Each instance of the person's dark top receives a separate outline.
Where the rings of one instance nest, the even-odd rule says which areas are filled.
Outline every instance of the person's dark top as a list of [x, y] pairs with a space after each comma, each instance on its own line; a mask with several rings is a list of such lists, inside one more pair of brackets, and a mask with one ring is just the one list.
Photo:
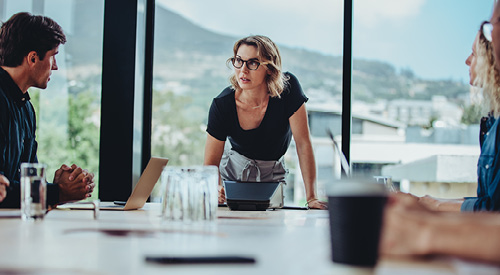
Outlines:
[[487, 117], [483, 117], [481, 120], [480, 129], [480, 140], [481, 152], [478, 161], [477, 170], [478, 178], [477, 197], [467, 197], [462, 204], [461, 211], [500, 211], [500, 133], [500, 119], [496, 118], [491, 114]]
[[219, 140], [224, 141], [228, 138], [232, 146], [232, 149], [249, 158], [259, 160], [278, 160], [284, 155], [288, 148], [291, 141], [292, 135], [289, 122], [289, 119], [308, 99], [303, 92], [298, 80], [293, 74], [286, 72], [289, 79], [280, 98], [274, 97], [270, 97], [266, 112], [261, 123], [257, 128], [249, 130], [243, 130], [240, 126], [236, 110], [235, 91], [230, 86], [223, 90], [212, 102], [209, 113], [207, 131], [210, 135]]
[[[36, 121], [35, 112], [30, 100], [29, 93], [23, 93], [7, 72], [0, 67], [0, 173], [7, 177], [11, 184], [7, 189], [7, 196], [0, 204], [0, 208], [20, 208], [20, 167], [21, 163], [26, 162], [34, 163], [38, 162], [37, 157], [37, 143], [35, 139]], [[58, 185], [49, 183], [47, 186], [47, 205], [55, 205], [59, 199], [59, 190]]]

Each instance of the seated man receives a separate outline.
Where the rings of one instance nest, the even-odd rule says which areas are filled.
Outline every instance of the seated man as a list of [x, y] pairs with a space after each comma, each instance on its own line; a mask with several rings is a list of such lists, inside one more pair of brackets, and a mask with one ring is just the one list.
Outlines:
[[[42, 16], [35, 16], [28, 13], [19, 13], [14, 15], [0, 27], [0, 33], [0, 173], [3, 181], [0, 185], [0, 208], [20, 208], [20, 165], [24, 162], [37, 162], [37, 143], [35, 139], [36, 121], [35, 112], [30, 100], [28, 88], [33, 87], [45, 89], [50, 79], [51, 71], [58, 69], [55, 56], [58, 52], [59, 45], [66, 43], [66, 38], [60, 26], [50, 18]], [[47, 184], [47, 205], [53, 205], [69, 201], [80, 200], [90, 196], [94, 187], [93, 174], [75, 165], [69, 166], [63, 165], [55, 173], [53, 184]], [[3, 180], [3, 176], [7, 178], [7, 181]]]

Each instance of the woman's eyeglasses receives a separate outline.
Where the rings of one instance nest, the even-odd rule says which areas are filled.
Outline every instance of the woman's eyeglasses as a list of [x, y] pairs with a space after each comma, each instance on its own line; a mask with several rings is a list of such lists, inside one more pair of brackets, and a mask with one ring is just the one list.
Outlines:
[[238, 57], [231, 58], [231, 60], [234, 67], [238, 69], [242, 68], [245, 62], [247, 67], [250, 70], [257, 70], [261, 64], [268, 64], [265, 62], [261, 63], [255, 59], [245, 60], [242, 59]]
[[484, 22], [482, 26], [482, 33], [486, 39], [487, 40], [490, 42], [492, 42], [492, 35], [493, 25], [489, 22]]

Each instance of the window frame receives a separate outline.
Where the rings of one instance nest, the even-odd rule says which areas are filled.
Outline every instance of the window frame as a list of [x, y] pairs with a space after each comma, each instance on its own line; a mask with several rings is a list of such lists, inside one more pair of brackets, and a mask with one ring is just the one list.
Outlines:
[[[111, 0], [105, 0], [102, 84], [101, 119], [99, 183], [99, 198], [104, 201], [126, 200], [151, 156], [152, 89], [153, 73], [155, 0], [139, 0], [133, 1]], [[352, 0], [344, 0], [344, 17], [343, 82], [342, 95], [343, 99], [342, 124], [342, 151], [350, 163], [351, 122], [352, 120], [351, 109], [352, 53]], [[145, 12], [145, 30], [138, 30], [137, 18], [139, 12]], [[137, 51], [137, 41], [145, 41], [144, 52]], [[136, 88], [136, 81], [143, 81], [142, 89]], [[145, 11], [138, 8], [141, 4], [145, 3]], [[145, 64], [137, 64], [137, 60], [142, 60]], [[136, 135], [139, 130], [141, 135]]]
[[105, 0], [103, 52], [101, 114], [99, 184], [99, 199], [104, 201], [127, 200], [151, 156], [151, 143], [152, 89], [154, 10], [155, 0], [124, 1], [120, 0]]

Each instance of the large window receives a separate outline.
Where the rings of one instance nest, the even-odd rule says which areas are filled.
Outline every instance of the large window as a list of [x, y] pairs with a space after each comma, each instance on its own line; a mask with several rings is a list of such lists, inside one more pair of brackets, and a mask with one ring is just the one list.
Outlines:
[[479, 152], [479, 115], [471, 103], [468, 70], [464, 60], [471, 54], [472, 43], [482, 21], [489, 19], [493, 1], [465, 1], [385, 0], [381, 1], [354, 1], [353, 44], [353, 76], [352, 93], [353, 133], [351, 141], [351, 161], [355, 173], [369, 175], [383, 174], [394, 178], [402, 190], [420, 195], [429, 194], [440, 197], [476, 196], [476, 165]]
[[[0, 19], [4, 22], [15, 13], [23, 11], [48, 16], [59, 23], [67, 36], [67, 43], [59, 47], [59, 53], [56, 58], [60, 70], [53, 72], [47, 89], [43, 90], [31, 88], [29, 92], [37, 115], [37, 122], [38, 160], [49, 165], [48, 181], [52, 181], [54, 172], [63, 164], [70, 165], [74, 163], [96, 174], [96, 182], [98, 182], [99, 152], [99, 138], [101, 83], [102, 57], [103, 25], [104, 0], [7, 0], [0, 2]], [[97, 187], [92, 195], [97, 198], [98, 192]]]
[[[467, 70], [464, 61], [471, 51], [472, 41], [481, 21], [489, 19], [493, 1], [413, 0], [404, 1], [392, 0], [375, 1], [359, 0], [354, 3], [353, 41], [352, 132], [350, 158], [354, 173], [370, 176], [381, 175], [392, 176], [402, 189], [420, 194], [428, 193], [441, 196], [474, 195], [475, 165], [479, 151], [477, 139], [477, 109], [470, 102]], [[171, 165], [186, 165], [201, 164], [203, 160], [207, 115], [211, 100], [229, 84], [227, 79], [231, 72], [225, 62], [232, 54], [233, 43], [239, 38], [253, 34], [267, 35], [277, 43], [282, 52], [284, 70], [296, 74], [309, 100], [307, 106], [318, 171], [318, 190], [323, 198], [326, 185], [332, 182], [332, 175], [339, 177], [339, 162], [325, 131], [330, 130], [339, 142], [341, 138], [342, 90], [343, 0], [279, 1], [256, 0], [249, 5], [237, 1], [157, 0], [155, 20], [152, 143], [152, 155], [168, 157]], [[25, 11], [50, 16], [62, 25], [69, 41], [61, 47], [58, 57], [59, 71], [55, 72], [46, 91], [30, 90], [38, 117], [39, 160], [48, 164], [52, 174], [63, 163], [75, 163], [93, 172], [98, 173], [104, 0], [0, 0], [0, 18], [3, 22], [16, 12]], [[303, 186], [293, 143], [285, 156], [290, 173], [287, 188], [287, 202], [295, 204], [304, 204]], [[450, 167], [463, 173], [440, 173]]]
[[[334, 1], [318, 0], [305, 2], [301, 1], [254, 1], [250, 4], [237, 1], [190, 1], [158, 0], [156, 8], [153, 111], [152, 154], [171, 158], [169, 165], [190, 165], [203, 163], [204, 148], [206, 137], [206, 126], [209, 107], [213, 98], [229, 85], [228, 78], [233, 69], [226, 67], [226, 60], [231, 57], [233, 44], [240, 38], [254, 34], [266, 35], [278, 44], [282, 54], [284, 70], [292, 72], [299, 80], [306, 94], [310, 99], [306, 106], [313, 110], [327, 98], [337, 103], [341, 102], [342, 58], [338, 55], [342, 53], [343, 0]], [[287, 166], [290, 172], [288, 180], [286, 197], [287, 203], [304, 204], [304, 189], [293, 143], [286, 156]], [[331, 144], [317, 141], [327, 138], [313, 136], [316, 155], [321, 157], [318, 161], [318, 188], [324, 198], [324, 182], [331, 177], [331, 165], [332, 153], [325, 155], [324, 143], [331, 152]], [[333, 129], [337, 134], [339, 129]]]

